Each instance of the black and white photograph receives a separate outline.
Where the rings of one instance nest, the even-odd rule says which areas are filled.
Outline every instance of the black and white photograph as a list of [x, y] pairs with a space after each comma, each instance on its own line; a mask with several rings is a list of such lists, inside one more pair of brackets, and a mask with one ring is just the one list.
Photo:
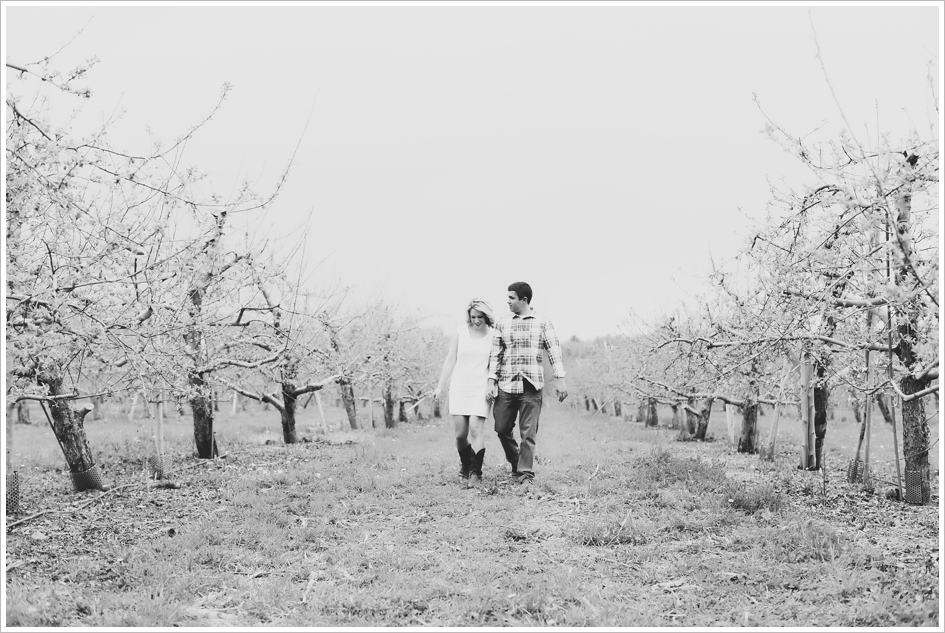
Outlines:
[[942, 216], [939, 163], [943, 2], [401, 1], [44, 2], [3, 0], [0, 7], [5, 84], [2, 281], [5, 291], [3, 583], [0, 624], [4, 630], [95, 629], [487, 630], [920, 629], [942, 627], [939, 370]]

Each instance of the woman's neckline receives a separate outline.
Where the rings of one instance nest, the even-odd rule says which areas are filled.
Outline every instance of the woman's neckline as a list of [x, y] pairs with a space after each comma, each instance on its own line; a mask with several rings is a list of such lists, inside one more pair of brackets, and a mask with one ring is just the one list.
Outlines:
[[481, 336], [474, 336], [470, 325], [467, 325], [467, 333], [469, 334], [470, 338], [474, 340], [478, 340], [486, 337], [488, 333], [489, 326], [484, 326], [483, 332]]

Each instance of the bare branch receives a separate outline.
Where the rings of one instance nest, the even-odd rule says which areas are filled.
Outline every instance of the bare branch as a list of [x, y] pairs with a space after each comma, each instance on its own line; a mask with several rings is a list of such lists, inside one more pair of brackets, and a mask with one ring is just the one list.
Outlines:
[[284, 357], [284, 350], [280, 351], [266, 358], [256, 361], [246, 361], [235, 359], [222, 358], [200, 367], [196, 368], [194, 372], [200, 374], [212, 372], [227, 366], [239, 367], [247, 369], [255, 369], [278, 361]]
[[269, 394], [261, 392], [255, 393], [241, 387], [230, 382], [218, 376], [215, 380], [235, 392], [256, 401], [267, 403], [272, 405], [280, 412], [284, 412], [284, 405], [275, 394]]
[[935, 360], [931, 366], [920, 372], [913, 375], [913, 379], [919, 381], [927, 379], [934, 380], [939, 378], [939, 361]]
[[[854, 297], [829, 298], [825, 297], [817, 297], [796, 290], [786, 289], [783, 294], [793, 295], [817, 301], [824, 301], [832, 305], [839, 307], [872, 307], [891, 304], [888, 299], [879, 297], [870, 299], [865, 299]], [[921, 291], [916, 291], [905, 296], [902, 300], [903, 303], [921, 294]]]
[[295, 397], [323, 389], [324, 387], [337, 381], [337, 380], [343, 376], [339, 375], [334, 375], [319, 382], [310, 384], [303, 387], [300, 387], [292, 391], [291, 395]]
[[6, 103], [12, 109], [14, 114], [16, 117], [25, 121], [35, 129], [50, 142], [54, 142], [52, 138], [41, 128], [29, 118], [22, 114], [16, 107], [12, 100], [8, 99]]
[[[104, 391], [91, 394], [64, 394], [53, 396], [42, 396], [29, 394], [25, 394], [17, 397], [14, 401], [14, 403], [28, 400], [44, 402], [59, 401], [67, 401], [108, 396], [113, 395], [114, 391]], [[87, 403], [86, 407], [92, 407], [93, 405]]]
[[892, 387], [900, 398], [905, 402], [936, 393], [939, 389], [939, 385], [934, 385], [927, 388], [911, 394], [904, 394], [896, 384], [894, 381], [887, 381]]

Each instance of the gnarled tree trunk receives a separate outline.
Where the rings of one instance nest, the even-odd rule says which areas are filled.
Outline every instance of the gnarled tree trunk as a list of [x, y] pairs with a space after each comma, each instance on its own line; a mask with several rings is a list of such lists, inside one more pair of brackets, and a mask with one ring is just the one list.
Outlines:
[[709, 423], [712, 409], [714, 402], [714, 398], [707, 398], [700, 410], [694, 435], [694, 439], [701, 441], [705, 441], [707, 430]]
[[814, 394], [814, 409], [815, 461], [812, 470], [820, 470], [822, 466], [823, 454], [823, 446], [828, 422], [827, 410], [829, 403], [829, 391], [826, 383], [827, 369], [827, 363], [815, 360], [813, 365], [815, 377]]
[[[202, 305], [208, 288], [214, 277], [210, 263], [205, 263], [206, 271], [195, 280], [188, 290], [189, 305], [188, 310], [193, 321], [184, 332], [184, 339], [190, 364], [188, 375], [188, 381], [191, 391], [189, 401], [193, 418], [195, 443], [198, 459], [212, 459], [215, 455], [215, 446], [213, 434], [214, 408], [212, 387], [207, 383], [205, 374], [199, 369], [207, 360], [208, 354], [203, 336], [197, 324], [202, 312]], [[217, 227], [217, 236], [222, 235], [223, 219], [219, 219]]]
[[192, 373], [189, 378], [189, 382], [195, 394], [188, 400], [192, 413], [194, 429], [194, 436], [197, 453], [197, 457], [201, 459], [211, 459], [216, 456], [213, 433], [213, 425], [214, 417], [213, 412], [212, 395], [206, 385], [203, 376], [198, 373]]
[[694, 435], [697, 427], [698, 414], [694, 413], [696, 402], [694, 398], [689, 398], [687, 401], [688, 408], [683, 408], [684, 420], [684, 424], [687, 434], [690, 436]]
[[647, 398], [642, 406], [643, 410], [643, 418], [645, 427], [658, 427], [657, 404], [655, 398]]
[[349, 379], [344, 378], [337, 380], [341, 392], [341, 396], [351, 429], [356, 430], [359, 428], [356, 405], [356, 400], [353, 388]]
[[[73, 409], [67, 399], [48, 400], [48, 409], [52, 424], [53, 431], [60, 445], [67, 463], [72, 473], [84, 473], [93, 468], [95, 464], [84, 427], [84, 418], [91, 409], [88, 407], [80, 409]], [[40, 373], [37, 379], [40, 384], [48, 387], [48, 395], [53, 397], [63, 395], [61, 376], [44, 373]]]
[[670, 427], [671, 429], [685, 431], [684, 410], [681, 404], [677, 403], [671, 405], [672, 415], [672, 419]]
[[737, 451], [740, 453], [757, 454], [757, 402], [749, 398], [742, 407], [743, 421], [741, 434], [738, 441]]
[[297, 406], [297, 401], [294, 395], [297, 386], [290, 383], [283, 383], [281, 387], [282, 391], [283, 401], [280, 410], [283, 434], [285, 444], [293, 444], [298, 442], [295, 414]]
[[685, 406], [680, 406], [680, 425], [681, 429], [678, 438], [689, 442], [693, 437], [697, 426], [698, 415], [695, 411], [695, 399], [689, 397]]
[[383, 405], [385, 425], [386, 428], [396, 428], [396, 419], [394, 415], [394, 404], [395, 400], [393, 394], [393, 385], [391, 380], [387, 380], [385, 384], [383, 392]]
[[[903, 400], [902, 407], [903, 429], [903, 447], [905, 467], [905, 501], [925, 505], [931, 502], [931, 486], [928, 454], [929, 448], [929, 429], [922, 396], [909, 400]], [[896, 215], [894, 229], [896, 237], [895, 243], [898, 247], [895, 278], [896, 285], [901, 288], [910, 286], [915, 278], [921, 283], [911, 261], [914, 251], [911, 211], [912, 189], [915, 178], [913, 170], [914, 162], [907, 161], [903, 166], [903, 182], [896, 204]], [[909, 372], [915, 372], [919, 363], [915, 347], [921, 311], [917, 298], [904, 307], [898, 327], [899, 341], [893, 350]], [[931, 380], [927, 378], [917, 378], [907, 374], [900, 381], [900, 389], [906, 395], [920, 392], [931, 384]]]
[[[924, 505], [931, 502], [931, 489], [928, 452], [929, 448], [929, 429], [923, 398], [920, 397], [902, 402], [903, 436], [903, 450], [905, 458], [905, 496], [907, 502]], [[930, 380], [917, 380], [910, 376], [904, 376], [900, 382], [900, 389], [907, 395], [921, 391], [931, 384]]]

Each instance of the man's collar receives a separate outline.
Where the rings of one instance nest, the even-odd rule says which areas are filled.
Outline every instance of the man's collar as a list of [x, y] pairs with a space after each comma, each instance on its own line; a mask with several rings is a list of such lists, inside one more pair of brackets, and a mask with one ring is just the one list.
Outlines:
[[513, 320], [515, 318], [525, 319], [526, 318], [534, 318], [538, 315], [536, 315], [536, 310], [534, 309], [533, 308], [529, 314], [524, 316], [517, 314], [513, 314], [512, 316]]

